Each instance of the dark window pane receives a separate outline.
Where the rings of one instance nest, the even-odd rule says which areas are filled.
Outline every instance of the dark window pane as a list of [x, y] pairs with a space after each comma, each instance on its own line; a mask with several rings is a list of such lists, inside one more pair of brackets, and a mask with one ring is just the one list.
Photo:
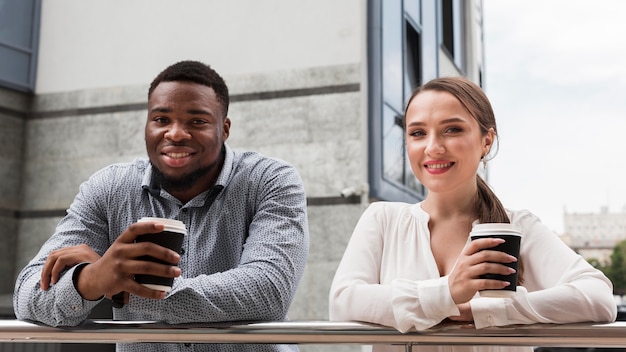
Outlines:
[[404, 130], [396, 123], [399, 113], [385, 105], [383, 113], [383, 175], [385, 179], [396, 182], [399, 184], [403, 184], [404, 176]]
[[29, 80], [29, 71], [30, 55], [13, 50], [8, 49], [0, 46], [0, 60], [3, 64], [0, 64], [0, 79], [16, 84], [25, 85]]
[[33, 14], [34, 0], [0, 0], [0, 42], [23, 48], [31, 48]]
[[453, 58], [455, 57], [454, 38], [454, 21], [453, 0], [442, 0], [442, 32], [443, 46]]
[[0, 85], [16, 90], [30, 92], [34, 91], [36, 70], [41, 0], [0, 0]]
[[404, 82], [405, 84], [405, 96], [404, 103], [408, 102], [413, 90], [422, 83], [422, 78], [421, 49], [421, 39], [417, 30], [407, 21], [405, 25], [406, 38], [405, 63], [406, 61], [405, 78]]

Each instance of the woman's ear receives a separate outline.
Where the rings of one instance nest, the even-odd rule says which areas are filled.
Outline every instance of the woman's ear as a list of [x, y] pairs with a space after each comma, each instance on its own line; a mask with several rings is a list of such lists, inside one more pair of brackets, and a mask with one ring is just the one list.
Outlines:
[[495, 137], [495, 132], [494, 128], [490, 128], [487, 132], [483, 138], [484, 143], [483, 148], [483, 155], [487, 155], [489, 153], [494, 141]]

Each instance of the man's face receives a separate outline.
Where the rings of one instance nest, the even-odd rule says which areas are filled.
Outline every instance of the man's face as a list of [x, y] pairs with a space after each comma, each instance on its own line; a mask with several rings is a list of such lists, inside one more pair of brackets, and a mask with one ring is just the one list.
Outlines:
[[192, 187], [194, 192], [199, 193], [211, 186], [219, 171], [217, 166], [220, 160], [222, 145], [229, 135], [230, 121], [224, 114], [224, 109], [217, 99], [213, 89], [197, 83], [172, 81], [160, 83], [153, 91], [148, 102], [148, 116], [145, 129], [145, 137], [147, 152], [151, 162], [163, 179], [165, 184], [176, 185], [177, 190], [188, 192]]

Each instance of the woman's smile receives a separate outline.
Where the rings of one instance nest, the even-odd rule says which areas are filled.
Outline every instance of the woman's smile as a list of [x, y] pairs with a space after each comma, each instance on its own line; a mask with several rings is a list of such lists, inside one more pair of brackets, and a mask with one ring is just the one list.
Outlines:
[[440, 174], [444, 173], [448, 171], [453, 167], [455, 163], [454, 162], [450, 162], [432, 161], [433, 162], [428, 162], [424, 164], [424, 169], [431, 174]]

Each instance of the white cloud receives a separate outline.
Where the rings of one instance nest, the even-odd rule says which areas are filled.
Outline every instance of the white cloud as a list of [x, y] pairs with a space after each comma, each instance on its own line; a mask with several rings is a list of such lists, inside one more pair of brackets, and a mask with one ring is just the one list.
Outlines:
[[[593, 2], [574, 0], [550, 0], [518, 1], [486, 0], [484, 5], [485, 13], [485, 34], [489, 41], [499, 43], [496, 48], [487, 46], [486, 50], [488, 63], [496, 65], [502, 64], [509, 68], [514, 65], [521, 65], [532, 78], [560, 85], [576, 84], [578, 82], [591, 82], [601, 79], [618, 79], [625, 85], [624, 77], [626, 73], [626, 45], [623, 40], [626, 36], [626, 22], [621, 17], [626, 11], [626, 2], [617, 0], [601, 0]], [[496, 71], [505, 67], [495, 67]]]
[[603, 206], [609, 206], [611, 211], [621, 211], [626, 201], [626, 159], [622, 154], [626, 152], [626, 138], [622, 132], [626, 130], [626, 49], [626, 22], [621, 17], [626, 11], [626, 2], [611, 0], [586, 1], [574, 0], [484, 0], [486, 89], [496, 111], [501, 137], [501, 151], [492, 163], [490, 181], [506, 206], [529, 209], [541, 217], [546, 224], [557, 231], [562, 231], [562, 216], [564, 207], [570, 212], [597, 211]]

